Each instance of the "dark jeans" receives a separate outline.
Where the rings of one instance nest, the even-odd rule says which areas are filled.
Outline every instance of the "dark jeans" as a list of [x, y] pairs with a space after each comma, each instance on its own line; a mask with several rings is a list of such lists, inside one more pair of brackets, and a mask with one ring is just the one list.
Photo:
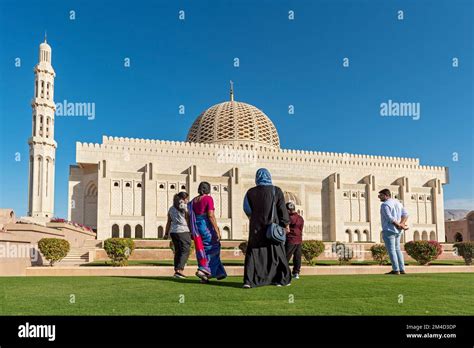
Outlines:
[[301, 269], [302, 249], [301, 244], [288, 244], [287, 242], [286, 247], [286, 253], [288, 262], [290, 262], [291, 257], [293, 256], [293, 269], [292, 274], [299, 274]]
[[171, 238], [173, 242], [175, 251], [174, 256], [174, 266], [175, 270], [183, 270], [188, 259], [190, 253], [191, 241], [191, 232], [184, 232], [182, 233], [170, 233]]

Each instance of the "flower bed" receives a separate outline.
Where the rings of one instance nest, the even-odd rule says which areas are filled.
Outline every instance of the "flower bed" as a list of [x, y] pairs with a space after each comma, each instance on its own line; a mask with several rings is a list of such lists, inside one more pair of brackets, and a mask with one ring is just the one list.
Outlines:
[[61, 218], [53, 217], [50, 222], [53, 223], [62, 223], [71, 225], [75, 227], [80, 228], [86, 231], [93, 233], [93, 229], [88, 226], [78, 223]]

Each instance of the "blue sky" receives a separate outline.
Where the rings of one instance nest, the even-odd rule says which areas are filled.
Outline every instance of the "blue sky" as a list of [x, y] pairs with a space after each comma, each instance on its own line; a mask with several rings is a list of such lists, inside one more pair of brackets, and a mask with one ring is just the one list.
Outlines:
[[[31, 99], [33, 95], [34, 67], [38, 59], [38, 48], [46, 29], [53, 52], [53, 63], [57, 76], [55, 82], [55, 101], [92, 102], [96, 103], [96, 118], [88, 121], [86, 117], [56, 117], [55, 136], [57, 143], [55, 216], [67, 217], [67, 185], [69, 164], [75, 164], [75, 141], [100, 142], [103, 135], [172, 140], [184, 140], [191, 123], [203, 110], [228, 98], [228, 80], [234, 80], [236, 100], [245, 101], [262, 109], [276, 125], [284, 148], [408, 157], [419, 157], [422, 164], [449, 166], [450, 184], [445, 186], [445, 200], [450, 208], [473, 208], [474, 187], [473, 178], [473, 61], [473, 1], [333, 1], [119, 1], [25, 1], [0, 0], [0, 207], [13, 207], [19, 216], [26, 214], [27, 202], [28, 148], [27, 140], [31, 133]], [[421, 118], [417, 121], [404, 117], [380, 117], [380, 104], [389, 100], [421, 103]], [[341, 66], [344, 56], [351, 60], [348, 69]], [[178, 20], [178, 10], [185, 10], [185, 21]], [[404, 10], [404, 21], [397, 20], [397, 10]], [[452, 57], [459, 58], [459, 68], [452, 68]], [[178, 105], [185, 105], [186, 115], [179, 115]], [[288, 115], [289, 104], [295, 105], [295, 115]], [[240, 68], [233, 67], [234, 57], [240, 58]], [[295, 20], [288, 20], [288, 10], [294, 10]], [[128, 69], [123, 66], [126, 57], [132, 62]], [[76, 20], [70, 20], [70, 10], [75, 11]], [[15, 60], [21, 57], [21, 67], [15, 67]], [[453, 152], [458, 153], [459, 161], [453, 161]], [[20, 153], [21, 161], [15, 161], [15, 153]]]

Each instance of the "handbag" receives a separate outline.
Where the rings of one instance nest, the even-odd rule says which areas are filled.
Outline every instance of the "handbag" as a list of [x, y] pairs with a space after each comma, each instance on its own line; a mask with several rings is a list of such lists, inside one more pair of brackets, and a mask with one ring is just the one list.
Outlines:
[[286, 234], [284, 228], [278, 224], [274, 222], [275, 220], [275, 212], [276, 208], [275, 197], [275, 188], [273, 185], [272, 192], [273, 193], [272, 200], [272, 205], [271, 222], [268, 226], [267, 224], [266, 235], [267, 239], [277, 244], [284, 243], [286, 240]]

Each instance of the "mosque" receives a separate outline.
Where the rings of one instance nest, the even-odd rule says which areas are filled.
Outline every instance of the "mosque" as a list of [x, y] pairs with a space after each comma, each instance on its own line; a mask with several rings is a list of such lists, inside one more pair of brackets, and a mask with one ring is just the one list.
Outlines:
[[[269, 168], [274, 182], [284, 190], [286, 200], [294, 202], [305, 220], [304, 238], [328, 241], [363, 241], [380, 242], [381, 229], [378, 194], [381, 189], [388, 188], [406, 207], [410, 215], [409, 222], [410, 228], [404, 237], [406, 241], [419, 239], [445, 241], [443, 195], [443, 184], [448, 184], [448, 168], [424, 165], [416, 158], [408, 158], [298, 150], [281, 148], [278, 131], [268, 116], [257, 107], [234, 99], [232, 87], [229, 100], [210, 107], [199, 115], [191, 126], [185, 141], [170, 141], [103, 136], [101, 144], [76, 142], [76, 164], [70, 166], [68, 189], [68, 220], [92, 227], [100, 240], [112, 237], [159, 238], [163, 236], [169, 207], [176, 192], [187, 191], [193, 197], [201, 180], [210, 182], [216, 209], [216, 216], [224, 239], [244, 240], [248, 234], [248, 220], [242, 209], [244, 193], [254, 185], [255, 172], [260, 167]], [[33, 133], [30, 139], [29, 216], [41, 219], [50, 219], [54, 213], [54, 183], [56, 143], [54, 139], [54, 70], [52, 66], [52, 51], [46, 40], [40, 46], [39, 62], [35, 69], [35, 94], [32, 102], [33, 114]]]

